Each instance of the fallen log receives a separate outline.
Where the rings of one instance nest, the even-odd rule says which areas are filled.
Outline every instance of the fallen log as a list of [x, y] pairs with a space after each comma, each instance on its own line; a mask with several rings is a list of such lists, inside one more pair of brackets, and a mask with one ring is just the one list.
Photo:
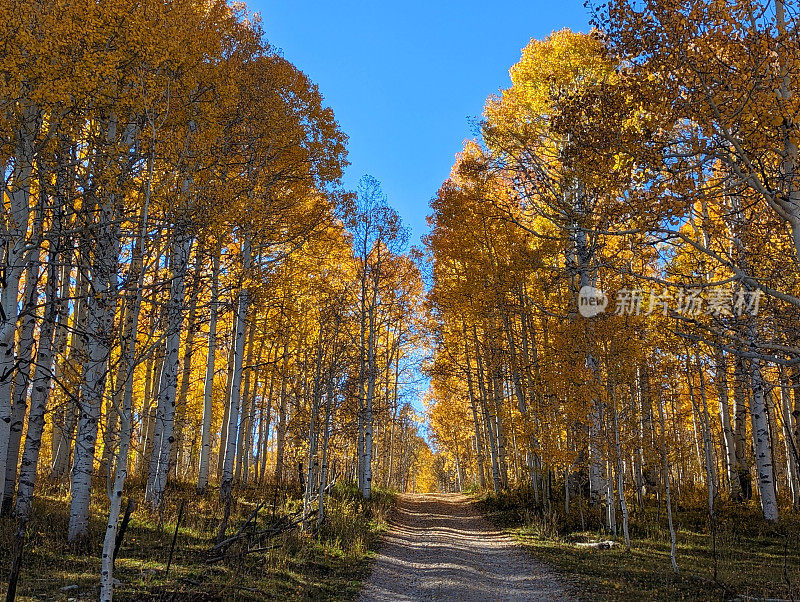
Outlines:
[[593, 542], [582, 542], [574, 544], [578, 547], [586, 549], [610, 549], [617, 545], [617, 542], [610, 540], [605, 541]]

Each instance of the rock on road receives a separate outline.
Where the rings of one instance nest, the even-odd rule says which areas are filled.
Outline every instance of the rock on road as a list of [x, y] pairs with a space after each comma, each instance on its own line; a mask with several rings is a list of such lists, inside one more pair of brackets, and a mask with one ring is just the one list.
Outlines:
[[412, 601], [421, 600], [454, 600], [483, 602], [496, 601], [566, 600], [570, 599], [554, 574], [522, 550], [508, 537], [493, 527], [477, 511], [469, 497], [459, 494], [430, 494], [426, 495], [400, 495], [389, 532], [384, 537], [370, 575], [359, 598], [360, 602]]

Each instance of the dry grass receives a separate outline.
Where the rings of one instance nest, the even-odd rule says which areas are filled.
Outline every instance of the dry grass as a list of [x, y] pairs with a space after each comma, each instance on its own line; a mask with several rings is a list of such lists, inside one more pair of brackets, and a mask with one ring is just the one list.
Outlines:
[[[610, 539], [602, 530], [581, 530], [574, 513], [567, 517], [557, 513], [546, 516], [539, 512], [524, 492], [509, 492], [504, 494], [483, 496], [481, 502], [488, 517], [511, 533], [538, 558], [560, 571], [573, 586], [576, 596], [588, 600], [725, 600], [743, 596], [792, 600], [800, 600], [800, 517], [787, 511], [776, 526], [764, 521], [755, 505], [744, 506], [728, 503], [718, 505], [717, 524], [714, 535], [709, 527], [707, 512], [702, 506], [678, 509], [676, 513], [678, 575], [673, 574], [669, 558], [670, 546], [664, 511], [660, 512], [654, 501], [645, 510], [633, 508], [630, 526], [632, 549], [627, 553], [620, 537], [615, 538], [621, 545], [607, 550], [583, 549], [573, 545], [577, 542]], [[587, 525], [600, 525], [599, 516], [586, 513]]]
[[[232, 547], [230, 559], [210, 564], [206, 562], [222, 513], [217, 491], [198, 497], [191, 486], [175, 486], [168, 492], [161, 515], [152, 513], [141, 502], [142, 488], [132, 484], [131, 493], [139, 502], [116, 562], [115, 577], [122, 583], [115, 594], [118, 600], [304, 600], [350, 600], [356, 598], [361, 581], [368, 571], [369, 558], [378, 534], [383, 530], [394, 499], [390, 493], [378, 491], [370, 502], [363, 504], [354, 488], [337, 485], [328, 501], [328, 520], [317, 533], [288, 532], [270, 541], [271, 550], [242, 556]], [[18, 599], [96, 599], [106, 508], [103, 489], [99, 483], [93, 498], [88, 554], [77, 553], [67, 544], [68, 500], [65, 490], [53, 489], [42, 492], [35, 501], [18, 591]], [[271, 503], [272, 496], [251, 488], [244, 488], [237, 492], [231, 515], [229, 533], [234, 532], [265, 496]], [[5, 518], [0, 524], [0, 565], [8, 569], [15, 522]], [[181, 499], [186, 504], [169, 575], [164, 574]], [[298, 501], [291, 497], [279, 503], [276, 516], [296, 510]], [[259, 528], [266, 528], [273, 518], [269, 503], [258, 519]], [[7, 575], [2, 576], [4, 587]]]

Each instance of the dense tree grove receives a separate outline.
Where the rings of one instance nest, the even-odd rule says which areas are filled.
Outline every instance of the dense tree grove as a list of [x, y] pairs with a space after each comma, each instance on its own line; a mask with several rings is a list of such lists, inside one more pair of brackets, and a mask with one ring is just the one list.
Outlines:
[[[0, 151], [3, 215], [0, 225], [0, 525], [14, 529], [8, 597], [12, 599], [38, 509], [59, 504], [65, 520], [54, 538], [79, 556], [96, 558], [101, 600], [114, 598], [114, 563], [133, 504], [162, 536], [171, 494], [182, 498], [163, 578], [167, 579], [184, 506], [214, 514], [202, 537], [217, 563], [234, 539], [253, 534], [260, 513], [271, 516], [245, 554], [272, 552], [265, 539], [292, 527], [307, 546], [319, 545], [338, 501], [370, 531], [374, 501], [392, 491], [525, 492], [537, 512], [614, 533], [631, 549], [632, 515], [651, 513], [668, 526], [675, 572], [678, 510], [695, 510], [714, 535], [719, 516], [743, 511], [773, 534], [800, 511], [800, 129], [800, 4], [783, 0], [614, 0], [588, 3], [594, 26], [589, 34], [562, 30], [528, 44], [510, 71], [511, 86], [486, 100], [478, 138], [467, 142], [434, 199], [423, 251], [409, 249], [410, 233], [373, 176], [346, 190], [347, 139], [315, 83], [268, 43], [258, 16], [228, 0], [0, 0]], [[421, 365], [430, 381], [421, 417], [413, 405]]]
[[159, 511], [171, 482], [193, 482], [200, 493], [216, 487], [227, 504], [235, 487], [251, 485], [276, 493], [301, 490], [307, 510], [323, 521], [326, 486], [337, 478], [356, 480], [367, 498], [373, 483], [402, 489], [412, 485], [415, 458], [427, 448], [403, 392], [413, 360], [422, 287], [418, 269], [405, 252], [407, 233], [373, 179], [365, 178], [356, 194], [343, 191], [340, 184], [347, 141], [312, 81], [267, 45], [257, 17], [223, 1], [161, 0], [95, 2], [8, 0], [0, 3], [6, 24], [0, 56], [0, 159], [3, 165], [2, 300], [0, 323], [0, 487], [3, 514], [17, 516], [21, 546], [37, 488], [45, 481], [69, 487], [69, 541], [79, 547], [88, 535], [91, 500], [104, 495], [108, 518], [101, 575], [102, 599], [112, 598], [114, 545], [126, 483], [141, 483], [148, 506]]
[[758, 504], [767, 522], [800, 505], [800, 381], [798, 230], [800, 178], [797, 141], [799, 44], [796, 2], [616, 1], [594, 6], [595, 30], [586, 35], [563, 30], [528, 45], [510, 72], [512, 86], [487, 100], [479, 139], [467, 144], [434, 201], [427, 246], [433, 269], [429, 300], [435, 343], [429, 411], [434, 440], [445, 455], [451, 482], [499, 490], [513, 485], [530, 487], [540, 504], [564, 503], [569, 514], [600, 508], [604, 527], [627, 536], [629, 509], [657, 498], [668, 508], [671, 531], [673, 507], [702, 499], [712, 520], [719, 500]]

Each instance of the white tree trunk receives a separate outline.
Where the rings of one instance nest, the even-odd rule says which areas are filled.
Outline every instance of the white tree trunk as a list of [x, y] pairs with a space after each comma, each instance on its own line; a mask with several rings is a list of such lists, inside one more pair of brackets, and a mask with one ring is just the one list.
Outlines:
[[663, 400], [659, 394], [656, 401], [661, 429], [660, 445], [661, 459], [662, 477], [665, 490], [665, 500], [667, 509], [668, 525], [670, 536], [671, 545], [670, 552], [670, 559], [674, 573], [678, 574], [678, 567], [676, 559], [676, 535], [673, 522], [670, 479], [668, 457], [666, 443], [666, 424], [665, 415], [663, 407]]
[[750, 359], [750, 375], [752, 392], [751, 403], [751, 411], [752, 431], [760, 497], [763, 515], [768, 521], [778, 521], [778, 509], [775, 491], [774, 474], [766, 402], [766, 385], [761, 372], [760, 361], [756, 359]]
[[620, 437], [619, 416], [615, 392], [612, 391], [612, 398], [614, 401], [614, 410], [613, 417], [615, 441], [616, 453], [616, 465], [618, 494], [623, 520], [623, 532], [626, 548], [630, 551], [629, 522], [629, 516], [627, 503], [624, 491], [624, 467]]
[[703, 447], [704, 469], [705, 469], [709, 512], [713, 516], [717, 489], [713, 442], [711, 436], [704, 377], [698, 356], [695, 356], [700, 388], [700, 395], [701, 407], [697, 404], [692, 383], [692, 374], [689, 359], [689, 353], [687, 349], [686, 362], [686, 372], [689, 385], [689, 390], [693, 407], [699, 420]]
[[[607, 481], [605, 471], [606, 464], [601, 445], [601, 436], [603, 416], [603, 408], [602, 403], [597, 397], [593, 397], [590, 402], [589, 429], [589, 448], [590, 464], [589, 469], [590, 499], [594, 504], [600, 501], [607, 486]], [[596, 370], [596, 362], [590, 354], [587, 358], [587, 363], [593, 371]]]
[[57, 254], [52, 248], [48, 260], [48, 273], [45, 291], [45, 311], [39, 334], [39, 342], [30, 398], [31, 408], [20, 469], [18, 491], [15, 513], [19, 519], [25, 519], [29, 515], [36, 478], [42, 436], [49, 397], [53, 360], [54, 331], [56, 327], [56, 319], [59, 314], [60, 304], [67, 305], [56, 297], [58, 282]]
[[34, 243], [35, 247], [29, 254], [24, 294], [24, 305], [18, 345], [17, 361], [17, 370], [14, 381], [13, 401], [5, 478], [0, 515], [5, 516], [11, 513], [16, 485], [20, 446], [28, 399], [28, 388], [30, 384], [35, 325], [36, 321], [35, 310], [37, 303], [37, 286], [39, 273], [38, 243]]
[[[77, 372], [84, 361], [86, 341], [82, 333], [86, 332], [88, 297], [88, 283], [83, 273], [88, 272], [88, 266], [80, 265], [78, 269], [73, 331], [70, 336], [68, 353], [65, 359], [63, 355], [63, 348], [66, 344], [66, 338], [68, 323], [68, 316], [66, 310], [59, 317], [59, 333], [62, 356], [62, 361], [56, 362], [56, 382], [63, 382], [64, 372], [63, 364]], [[70, 464], [70, 458], [79, 408], [77, 401], [82, 383], [77, 383], [71, 392], [76, 398], [67, 397], [60, 420], [53, 425], [54, 440], [58, 441], [54, 447], [50, 480], [58, 482], [64, 481], [68, 475]], [[86, 257], [81, 257], [82, 265]]]
[[194, 349], [194, 344], [197, 328], [197, 305], [200, 289], [200, 277], [202, 266], [202, 254], [199, 249], [196, 253], [190, 289], [191, 291], [188, 304], [187, 326], [180, 372], [180, 383], [178, 387], [176, 401], [176, 413], [174, 433], [174, 441], [170, 453], [169, 469], [174, 475], [180, 460], [179, 455], [183, 448], [184, 442], [184, 432], [187, 410], [187, 400], [190, 382], [191, 370], [191, 362]]
[[287, 426], [287, 414], [288, 410], [287, 389], [288, 349], [289, 343], [288, 332], [284, 341], [283, 352], [282, 369], [280, 373], [281, 383], [279, 394], [277, 423], [276, 426], [276, 451], [275, 472], [274, 477], [276, 485], [282, 482], [284, 469], [285, 442]]
[[[311, 403], [311, 411], [308, 440], [309, 446], [303, 510], [303, 528], [308, 529], [311, 522], [306, 520], [310, 513], [311, 498], [314, 488], [315, 471], [319, 465], [317, 454], [318, 441], [317, 426], [318, 416], [322, 393], [321, 387], [323, 352], [323, 328], [320, 322], [317, 345], [316, 370], [313, 387]], [[319, 503], [323, 501], [320, 496]]]
[[223, 412], [220, 436], [220, 440], [217, 464], [217, 477], [221, 478], [224, 462], [228, 430], [227, 426], [229, 421], [230, 409], [230, 394], [232, 382], [234, 374], [234, 361], [236, 329], [235, 313], [232, 325], [227, 359], [226, 364], [226, 375]]
[[[2, 241], [5, 248], [4, 267], [4, 280], [0, 300], [3, 312], [0, 321], [0, 477], [5, 477], [6, 472], [11, 423], [13, 378], [15, 373], [15, 336], [17, 325], [19, 284], [26, 265], [26, 245], [30, 212], [30, 202], [34, 161], [34, 142], [38, 125], [38, 113], [34, 106], [27, 106], [22, 125], [17, 133], [13, 168], [10, 179], [9, 208], [2, 233]], [[0, 479], [0, 495], [4, 488], [5, 478]]]
[[327, 390], [325, 404], [325, 414], [323, 431], [322, 460], [320, 478], [318, 492], [318, 502], [317, 527], [321, 526], [324, 520], [325, 515], [324, 504], [324, 496], [327, 485], [329, 469], [328, 462], [328, 451], [331, 422], [334, 391], [332, 367], [328, 376]]
[[198, 493], [204, 493], [208, 485], [208, 480], [211, 446], [211, 423], [213, 412], [212, 399], [215, 368], [218, 310], [220, 254], [214, 249], [211, 283], [210, 318], [209, 322], [208, 345], [203, 399], [204, 399], [200, 457], [197, 489]]
[[[236, 333], [234, 343], [234, 367], [230, 393], [230, 408], [227, 429], [226, 446], [222, 473], [220, 497], [223, 501], [229, 499], [231, 494], [234, 474], [234, 463], [236, 451], [242, 378], [243, 360], [247, 314], [249, 302], [247, 289], [243, 285], [240, 290], [236, 315]], [[243, 272], [250, 268], [250, 242], [249, 235], [245, 235], [242, 247]]]
[[464, 358], [465, 366], [464, 370], [467, 378], [467, 388], [473, 420], [473, 425], [475, 433], [475, 442], [477, 466], [479, 485], [482, 491], [486, 486], [486, 482], [483, 437], [481, 435], [481, 427], [478, 417], [477, 404], [478, 404], [474, 390], [469, 353], [469, 346], [467, 340], [467, 333], [466, 324], [462, 322], [462, 331], [464, 338], [465, 353]]
[[781, 394], [780, 405], [781, 421], [783, 425], [784, 437], [787, 459], [787, 477], [792, 497], [792, 503], [795, 508], [800, 507], [800, 466], [797, 461], [800, 460], [800, 450], [795, 443], [792, 428], [792, 417], [790, 383], [786, 377], [783, 367], [780, 367], [780, 378]]
[[68, 539], [72, 544], [84, 539], [88, 533], [91, 480], [98, 426], [112, 342], [113, 322], [116, 305], [116, 291], [111, 289], [112, 274], [116, 272], [119, 249], [119, 223], [115, 221], [116, 198], [110, 194], [102, 205], [98, 223], [98, 235], [91, 250], [84, 248], [82, 253], [93, 257], [91, 282], [92, 288], [87, 306], [86, 355], [80, 404], [80, 413], [76, 438], [72, 477], [72, 495], [70, 509]]
[[482, 358], [480, 352], [479, 340], [477, 336], [477, 328], [473, 324], [473, 338], [475, 346], [477, 373], [477, 378], [479, 389], [480, 402], [489, 445], [493, 487], [494, 492], [498, 492], [501, 488], [500, 472], [497, 449], [496, 430], [493, 425], [494, 421], [489, 411], [488, 397]]
[[[53, 345], [53, 358], [62, 358], [55, 362], [53, 376], [54, 382], [63, 382], [64, 368], [66, 361], [65, 353], [68, 341], [68, 328], [69, 306], [64, 300], [70, 296], [70, 284], [72, 277], [72, 268], [71, 264], [72, 252], [72, 241], [69, 239], [69, 248], [61, 253], [61, 262], [64, 264], [60, 275], [61, 288], [58, 294], [59, 306], [56, 317], [57, 323]], [[60, 481], [65, 478], [68, 462], [63, 457], [59, 461], [60, 472], [56, 473], [57, 460], [60, 449], [65, 447], [64, 441], [67, 437], [67, 413], [74, 415], [74, 403], [62, 403], [52, 418], [50, 480]], [[78, 307], [82, 305], [82, 299], [83, 295], [77, 294], [75, 303]], [[76, 329], [81, 324], [77, 317], [81, 314], [76, 312]], [[79, 271], [76, 278], [79, 284], [81, 279]], [[65, 398], [62, 393], [58, 399]]]
[[732, 499], [738, 499], [741, 495], [740, 486], [737, 469], [734, 432], [730, 413], [729, 392], [727, 377], [727, 364], [723, 349], [717, 349], [715, 360], [715, 377], [720, 409], [720, 417], [723, 433], [723, 440], [725, 448], [726, 465]]
[[[121, 343], [121, 355], [117, 378], [122, 380], [122, 404], [120, 412], [120, 439], [117, 462], [109, 497], [110, 505], [101, 561], [101, 601], [112, 602], [114, 589], [113, 568], [119, 517], [124, 487], [128, 472], [129, 456], [132, 432], [133, 390], [134, 373], [136, 365], [136, 346], [144, 280], [143, 258], [148, 219], [152, 177], [152, 160], [151, 162], [147, 190], [141, 216], [140, 232], [133, 249], [128, 288], [128, 299]], [[112, 464], [109, 460], [109, 472]]]
[[[254, 322], [249, 328], [245, 346], [246, 352], [246, 358], [242, 369], [244, 382], [240, 404], [239, 436], [237, 444], [237, 452], [235, 466], [234, 481], [238, 483], [246, 483], [248, 466], [249, 435], [252, 423], [250, 412], [252, 407], [251, 386], [255, 387], [257, 383], [252, 368], [253, 362], [254, 340], [256, 326]], [[258, 353], [259, 358], [263, 347], [263, 340]], [[244, 469], [244, 478], [242, 475]]]
[[172, 446], [174, 442], [175, 414], [178, 377], [181, 328], [183, 322], [186, 273], [192, 244], [192, 238], [183, 226], [176, 226], [173, 243], [173, 252], [171, 262], [171, 286], [164, 362], [161, 373], [154, 437], [153, 451], [151, 456], [146, 495], [146, 500], [155, 508], [160, 508], [167, 483]]
[[373, 435], [373, 408], [375, 385], [377, 374], [375, 355], [375, 340], [376, 334], [375, 329], [376, 309], [374, 302], [369, 309], [369, 324], [367, 358], [367, 389], [364, 407], [364, 445], [363, 468], [364, 479], [363, 486], [363, 499], [370, 499], [371, 495], [372, 475]]

